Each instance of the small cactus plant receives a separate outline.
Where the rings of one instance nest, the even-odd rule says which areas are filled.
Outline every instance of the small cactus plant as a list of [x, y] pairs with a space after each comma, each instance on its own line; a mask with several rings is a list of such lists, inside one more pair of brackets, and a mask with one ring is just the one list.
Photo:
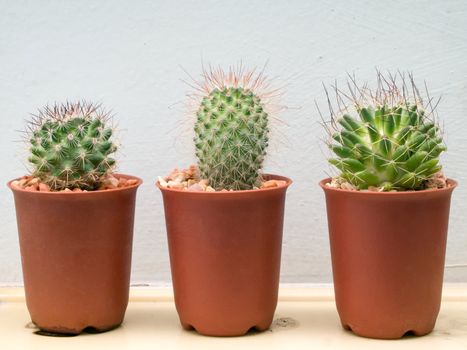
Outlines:
[[76, 103], [56, 104], [52, 107], [46, 107], [39, 111], [29, 126], [28, 138], [30, 155], [28, 159], [33, 167], [32, 174], [46, 184], [53, 190], [73, 189], [78, 188], [84, 190], [94, 190], [98, 188], [102, 180], [114, 168], [115, 160], [110, 156], [118, 149], [111, 139], [113, 132], [112, 128], [108, 125], [109, 119], [107, 113], [101, 109], [99, 105], [83, 102]]
[[[406, 83], [406, 78], [404, 74], [384, 76], [378, 71], [378, 87], [376, 91], [370, 91], [366, 86], [358, 87], [354, 79], [348, 85], [349, 93], [343, 92], [336, 87], [336, 95], [340, 112], [334, 112], [331, 106], [332, 121], [329, 128], [331, 139], [330, 148], [337, 157], [329, 159], [329, 162], [341, 171], [340, 177], [349, 182], [358, 189], [366, 189], [370, 187], [376, 187], [383, 191], [421, 190], [429, 178], [440, 171], [439, 156], [446, 149], [434, 116], [435, 112], [430, 100], [429, 104], [430, 112], [423, 104], [419, 92], [414, 83], [413, 76], [409, 75], [410, 91]], [[351, 100], [351, 106], [342, 107], [346, 99]], [[355, 115], [351, 115], [349, 107], [353, 107]], [[397, 78], [401, 79], [401, 87], [397, 83]]]
[[265, 104], [258, 91], [264, 82], [264, 77], [261, 73], [255, 78], [252, 73], [235, 72], [231, 70], [228, 74], [220, 70], [213, 72], [205, 72], [206, 82], [203, 86], [205, 95], [201, 96], [201, 103], [197, 112], [197, 119], [194, 127], [195, 135], [194, 139], [200, 176], [208, 180], [210, 185], [217, 190], [221, 189], [232, 190], [248, 190], [260, 185], [262, 177], [261, 171], [268, 144], [268, 115]]

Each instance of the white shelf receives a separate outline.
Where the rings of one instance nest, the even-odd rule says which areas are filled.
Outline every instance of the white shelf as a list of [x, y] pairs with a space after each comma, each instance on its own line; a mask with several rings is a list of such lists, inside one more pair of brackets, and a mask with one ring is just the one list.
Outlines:
[[377, 340], [362, 338], [341, 329], [333, 299], [332, 287], [291, 286], [281, 286], [279, 301], [273, 325], [270, 330], [262, 333], [252, 333], [242, 337], [228, 338], [218, 338], [201, 336], [193, 331], [185, 331], [180, 327], [170, 288], [132, 287], [130, 301], [123, 325], [112, 331], [99, 334], [84, 334], [73, 337], [52, 337], [37, 335], [31, 324], [24, 300], [22, 288], [0, 288], [0, 350], [30, 349], [39, 350], [43, 349], [52, 350], [133, 349], [137, 350], [154, 349], [166, 350], [175, 349], [225, 350], [268, 349], [356, 349], [360, 350], [371, 349], [424, 349], [467, 349], [467, 285], [445, 285], [440, 315], [434, 331], [425, 337], [406, 337], [400, 340]]

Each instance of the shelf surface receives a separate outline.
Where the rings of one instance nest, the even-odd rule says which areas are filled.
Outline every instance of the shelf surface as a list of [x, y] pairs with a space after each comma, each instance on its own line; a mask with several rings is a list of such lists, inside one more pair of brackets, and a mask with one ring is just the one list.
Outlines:
[[201, 336], [193, 331], [186, 331], [181, 328], [174, 305], [171, 288], [132, 287], [130, 301], [124, 322], [121, 327], [108, 332], [97, 334], [83, 334], [71, 337], [54, 337], [35, 334], [37, 330], [31, 323], [24, 299], [24, 294], [22, 288], [0, 288], [0, 349], [5, 350], [28, 349], [40, 350], [109, 349], [115, 350], [122, 349], [161, 349], [165, 350], [176, 349], [228, 349], [360, 349], [412, 349], [467, 349], [467, 285], [445, 285], [442, 306], [435, 329], [431, 334], [423, 337], [407, 336], [399, 340], [377, 340], [358, 337], [341, 328], [335, 306], [331, 287], [301, 286], [281, 286], [279, 300], [273, 324], [270, 330], [260, 333], [250, 333], [243, 337], [223, 338]]

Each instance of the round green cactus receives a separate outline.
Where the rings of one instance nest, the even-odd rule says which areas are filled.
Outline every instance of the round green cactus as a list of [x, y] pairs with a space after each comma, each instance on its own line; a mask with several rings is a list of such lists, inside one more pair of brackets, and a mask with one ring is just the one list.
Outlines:
[[251, 89], [235, 86], [230, 87], [214, 88], [208, 95], [203, 98], [197, 113], [197, 120], [194, 127], [196, 152], [201, 177], [209, 180], [209, 184], [215, 189], [240, 190], [247, 190], [260, 185], [261, 177], [260, 173], [268, 144], [268, 116], [260, 99]]
[[[439, 127], [427, 114], [420, 101], [419, 95], [410, 102], [407, 97], [407, 89], [403, 86], [404, 93], [400, 93], [396, 88], [393, 80], [390, 89], [383, 89], [371, 95], [373, 99], [372, 103], [364, 104], [360, 101], [354, 101], [358, 117], [353, 117], [346, 113], [335, 115], [333, 124], [338, 130], [331, 135], [333, 140], [330, 144], [331, 149], [337, 157], [329, 160], [331, 164], [337, 167], [341, 172], [340, 176], [359, 189], [366, 189], [371, 186], [379, 188], [384, 191], [395, 190], [422, 190], [426, 180], [431, 176], [440, 171], [439, 156], [446, 148], [441, 137]], [[434, 115], [432, 110], [429, 115]]]
[[112, 128], [107, 125], [108, 121], [107, 114], [96, 105], [78, 102], [55, 105], [51, 108], [47, 107], [40, 111], [30, 126], [30, 154], [29, 161], [33, 167], [33, 175], [39, 178], [53, 190], [58, 190], [78, 188], [85, 190], [94, 190], [98, 188], [104, 177], [114, 168], [115, 160], [110, 156], [118, 149], [111, 139], [113, 133]]

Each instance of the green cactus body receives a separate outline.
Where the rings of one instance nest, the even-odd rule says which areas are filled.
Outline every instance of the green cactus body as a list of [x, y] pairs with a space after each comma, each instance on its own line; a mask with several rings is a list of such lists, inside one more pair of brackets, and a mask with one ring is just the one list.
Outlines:
[[115, 166], [115, 160], [109, 156], [116, 151], [116, 145], [110, 140], [113, 133], [111, 128], [106, 125], [106, 118], [97, 112], [97, 107], [78, 103], [56, 106], [52, 109], [48, 108], [40, 112], [36, 122], [31, 126], [30, 153], [29, 161], [33, 166], [33, 175], [39, 178], [53, 190], [58, 190], [78, 188], [85, 190], [96, 190], [105, 176]]
[[265, 111], [260, 98], [249, 89], [238, 87], [225, 87], [220, 89], [216, 88], [203, 98], [197, 113], [197, 120], [194, 127], [196, 152], [201, 177], [209, 180], [209, 184], [217, 190], [221, 189], [234, 190], [248, 190], [260, 185], [261, 179], [260, 173], [268, 144], [268, 115]]
[[400, 103], [393, 106], [385, 104], [374, 107], [357, 108], [359, 118], [354, 118], [347, 114], [343, 115], [336, 120], [340, 125], [339, 131], [332, 135], [334, 142], [329, 146], [338, 157], [330, 159], [330, 163], [337, 167], [341, 172], [341, 176], [359, 189], [366, 189], [370, 186], [378, 187], [385, 191], [394, 190], [413, 190], [422, 189], [425, 180], [442, 169], [438, 162], [440, 153], [446, 150], [437, 125], [426, 117], [424, 110], [415, 104]]

